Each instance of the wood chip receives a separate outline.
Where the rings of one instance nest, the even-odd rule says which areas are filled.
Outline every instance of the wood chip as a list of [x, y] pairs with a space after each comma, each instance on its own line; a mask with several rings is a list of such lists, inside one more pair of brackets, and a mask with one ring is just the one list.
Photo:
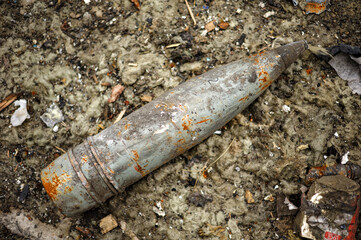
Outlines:
[[100, 83], [99, 82], [95, 74], [92, 76], [96, 84]]
[[19, 95], [20, 94], [16, 94], [12, 93], [8, 95], [0, 104], [0, 112], [5, 108], [11, 104], [12, 102], [16, 100]]
[[131, 0], [131, 2], [133, 2], [135, 6], [139, 11], [140, 9], [140, 4], [139, 0]]
[[255, 202], [255, 201], [252, 194], [249, 190], [246, 190], [245, 195], [246, 200], [248, 204], [251, 204]]
[[115, 102], [119, 97], [124, 90], [125, 88], [121, 85], [117, 85], [115, 86], [114, 86], [111, 93], [111, 97], [108, 100], [109, 103]]
[[110, 231], [118, 226], [118, 224], [115, 217], [114, 216], [110, 214], [102, 219], [101, 220], [99, 224], [99, 226], [101, 229], [101, 233], [104, 234]]
[[215, 29], [216, 25], [216, 21], [214, 20], [210, 22], [205, 25], [205, 30], [206, 28], [207, 32], [213, 31]]
[[171, 44], [166, 46], [165, 48], [167, 49], [170, 48], [174, 48], [179, 46], [183, 43], [174, 43], [176, 44]]
[[218, 24], [219, 28], [224, 30], [228, 28], [229, 27], [229, 23], [225, 22], [222, 22]]
[[111, 83], [107, 82], [103, 82], [102, 81], [101, 86], [106, 86], [106, 87], [111, 85]]
[[114, 122], [115, 123], [116, 123], [121, 120], [124, 115], [126, 111], [126, 108], [122, 110], [119, 114]]
[[142, 101], [147, 102], [151, 102], [152, 100], [152, 96], [147, 95], [143, 95], [141, 98]]

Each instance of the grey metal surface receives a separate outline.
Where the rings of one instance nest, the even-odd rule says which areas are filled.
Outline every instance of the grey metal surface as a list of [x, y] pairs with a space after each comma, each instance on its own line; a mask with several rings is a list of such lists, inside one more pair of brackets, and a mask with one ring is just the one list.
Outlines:
[[292, 63], [307, 49], [307, 42], [299, 41], [231, 63], [217, 68], [194, 78], [163, 94], [158, 98], [132, 113], [117, 123], [85, 141], [57, 159], [41, 172], [41, 176], [44, 186], [50, 197], [65, 215], [72, 215], [83, 212], [99, 204], [151, 172], [173, 158], [179, 155], [202, 141], [225, 124], [249, 105]]

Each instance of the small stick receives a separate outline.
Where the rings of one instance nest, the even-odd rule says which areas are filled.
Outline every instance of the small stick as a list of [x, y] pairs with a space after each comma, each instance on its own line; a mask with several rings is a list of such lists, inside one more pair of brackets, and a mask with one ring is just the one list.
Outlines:
[[185, 0], [186, 5], [189, 12], [194, 23], [194, 25], [196, 25], [196, 21], [193, 14], [191, 9], [189, 5], [187, 0]]
[[1, 111], [9, 105], [14, 101], [16, 100], [19, 95], [20, 94], [15, 94], [13, 93], [9, 95], [0, 103], [0, 111]]
[[[208, 171], [208, 170], [211, 166], [212, 165], [216, 163], [230, 148], [235, 139], [234, 137], [231, 142], [225, 151], [213, 162], [207, 166], [204, 167], [199, 171], [202, 172]], [[200, 175], [198, 175], [195, 183], [194, 188], [195, 189], [197, 183]], [[207, 160], [207, 162], [206, 165], [208, 162]]]
[[63, 149], [59, 147], [55, 146], [54, 145], [55, 148], [63, 152], [64, 153], [65, 153], [67, 152]]
[[223, 155], [224, 157], [224, 154], [228, 151], [235, 139], [234, 137], [231, 142], [225, 151], [213, 162], [207, 167], [205, 171], [207, 171], [211, 165], [215, 164]]

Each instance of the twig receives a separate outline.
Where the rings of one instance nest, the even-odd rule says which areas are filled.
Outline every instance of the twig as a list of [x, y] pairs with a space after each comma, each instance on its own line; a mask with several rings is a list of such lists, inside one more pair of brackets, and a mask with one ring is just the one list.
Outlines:
[[228, 151], [235, 139], [234, 137], [231, 142], [225, 151], [213, 162], [205, 169], [208, 170], [209, 168], [209, 167], [216, 163], [220, 158], [224, 156], [224, 154]]
[[168, 48], [174, 48], [179, 46], [183, 43], [174, 43], [176, 44], [171, 44], [166, 46], [165, 48], [167, 49]]
[[54, 146], [54, 147], [64, 153], [65, 153], [67, 152], [63, 149], [57, 146]]
[[[231, 142], [227, 148], [217, 159], [207, 166], [208, 161], [207, 160], [206, 166], [205, 166], [201, 169], [199, 173], [204, 173], [202, 172], [208, 171], [209, 168], [214, 164], [222, 157], [224, 156], [227, 151], [228, 151], [235, 139], [234, 137]], [[199, 179], [200, 174], [199, 176], [198, 174], [194, 187], [193, 188], [194, 190], [196, 186]]]
[[193, 13], [189, 5], [187, 0], [185, 0], [186, 5], [189, 12], [194, 23], [194, 25], [196, 25], [196, 21], [194, 17]]
[[13, 93], [9, 95], [0, 103], [0, 111], [1, 111], [9, 105], [14, 101], [16, 100], [19, 95], [20, 94], [15, 94]]
[[22, 162], [21, 162], [17, 164], [14, 170], [14, 172], [16, 172], [20, 164], [21, 166], [22, 164]]

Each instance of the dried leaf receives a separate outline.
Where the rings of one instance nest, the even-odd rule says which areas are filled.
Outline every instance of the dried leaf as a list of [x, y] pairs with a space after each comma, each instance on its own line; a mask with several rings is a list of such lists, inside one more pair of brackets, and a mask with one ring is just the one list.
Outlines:
[[251, 204], [255, 202], [255, 201], [252, 194], [249, 190], [246, 190], [245, 195], [246, 200], [248, 204]]
[[121, 85], [117, 85], [115, 86], [114, 86], [111, 93], [111, 97], [108, 100], [109, 103], [115, 102], [119, 97], [124, 90], [125, 88]]
[[140, 4], [139, 0], [131, 0], [131, 2], [133, 2], [135, 6], [139, 11], [140, 9]]
[[224, 30], [228, 28], [229, 27], [229, 23], [225, 22], [222, 22], [218, 24], [219, 28]]

